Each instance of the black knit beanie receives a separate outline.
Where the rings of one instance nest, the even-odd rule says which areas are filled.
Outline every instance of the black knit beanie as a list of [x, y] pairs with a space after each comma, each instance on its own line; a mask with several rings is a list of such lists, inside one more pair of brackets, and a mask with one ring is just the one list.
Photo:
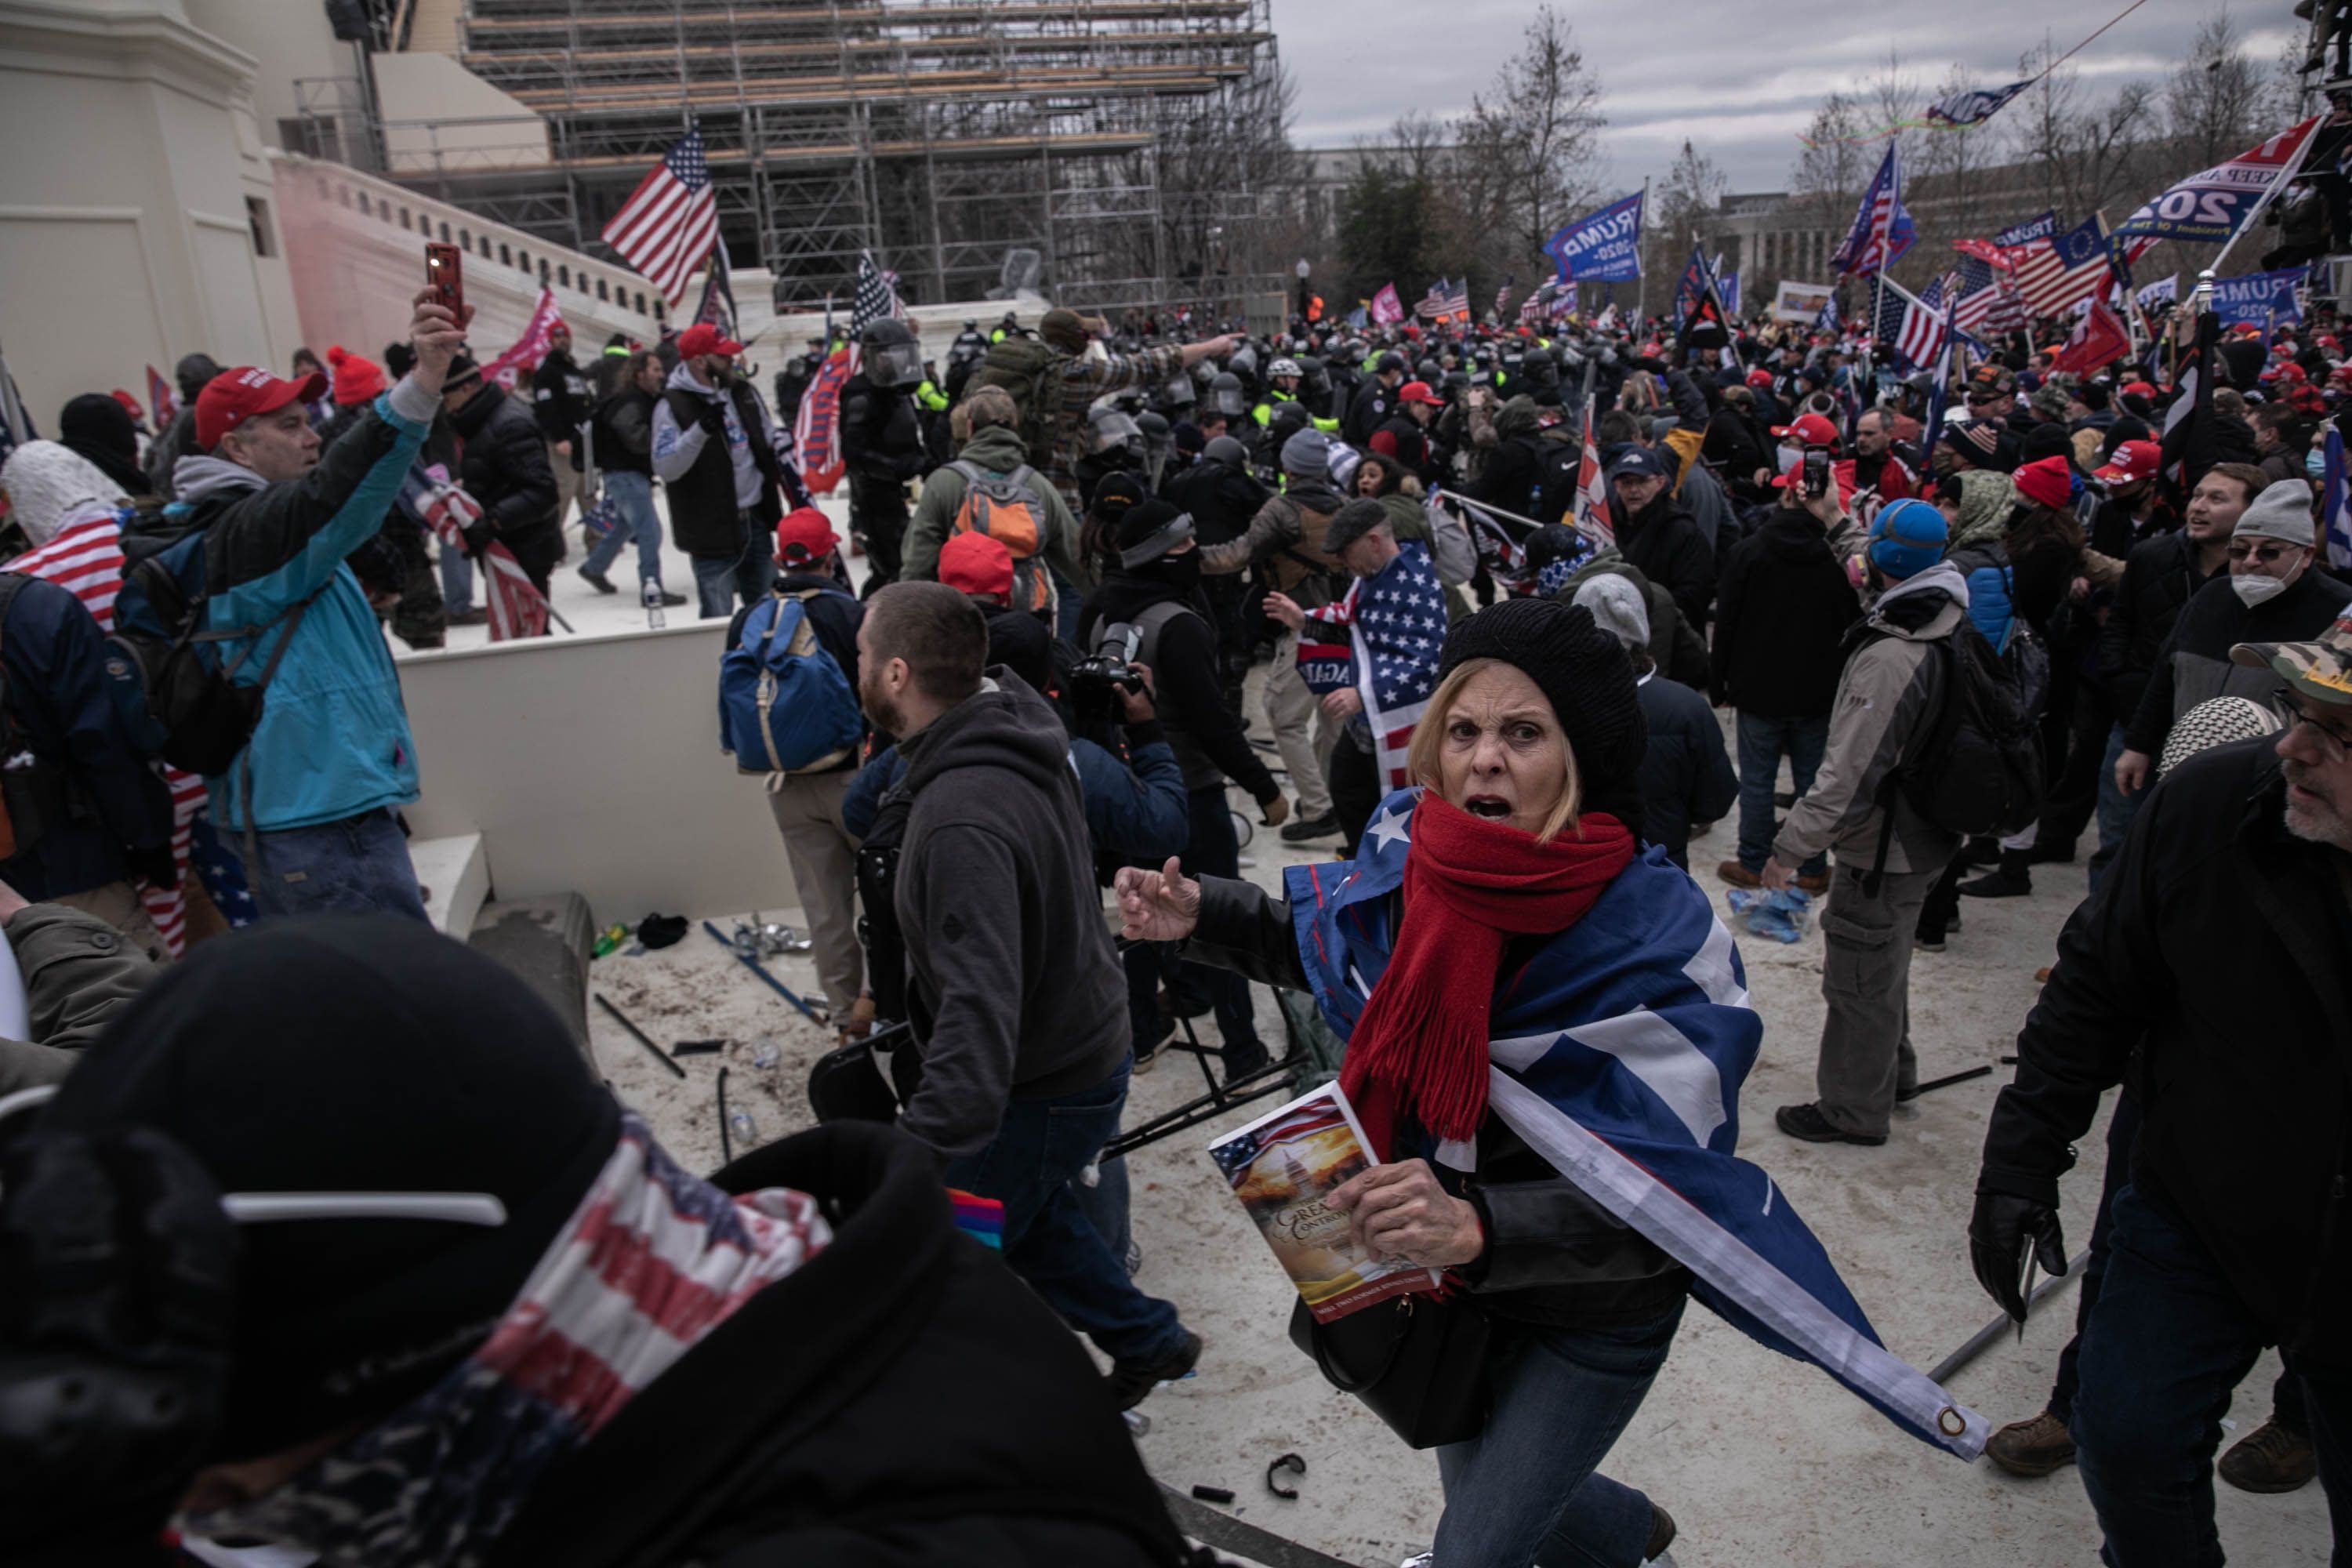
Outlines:
[[1643, 817], [1637, 775], [1648, 743], [1630, 657], [1616, 637], [1600, 627], [1586, 608], [1549, 599], [1514, 597], [1496, 604], [1454, 626], [1446, 637], [1441, 658], [1440, 679], [1471, 659], [1493, 658], [1515, 667], [1529, 677], [1549, 700], [1576, 763], [1581, 786], [1582, 811], [1601, 811], [1616, 816], [1638, 836]]
[[187, 1148], [222, 1192], [485, 1192], [499, 1197], [509, 1215], [503, 1226], [378, 1218], [286, 1221], [241, 1226], [226, 1419], [204, 1462], [247, 1458], [387, 1415], [430, 1386], [477, 1347], [510, 1303], [617, 1144], [619, 1111], [563, 1024], [525, 983], [488, 959], [412, 920], [381, 914], [267, 923], [205, 943], [163, 973], [110, 1026], [38, 1118], [44, 1132], [153, 1127]]
[[1138, 501], [1122, 510], [1113, 531], [1114, 543], [1118, 550], [1124, 551], [1142, 542], [1180, 515], [1179, 509], [1163, 499], [1152, 498]]
[[1105, 476], [1095, 486], [1090, 510], [1104, 525], [1116, 528], [1130, 509], [1147, 497], [1148, 489], [1140, 477], [1121, 469]]

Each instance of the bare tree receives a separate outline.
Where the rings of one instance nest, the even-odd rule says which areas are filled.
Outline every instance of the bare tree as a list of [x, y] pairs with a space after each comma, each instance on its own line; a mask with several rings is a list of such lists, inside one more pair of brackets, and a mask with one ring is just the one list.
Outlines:
[[2233, 156], [2277, 128], [2263, 123], [2268, 88], [2263, 69], [2245, 49], [2243, 35], [2226, 8], [2202, 22], [2181, 63], [2172, 73], [2165, 88], [2164, 107], [2168, 129], [2181, 155], [2204, 167]]
[[1558, 224], [1591, 203], [1599, 191], [1600, 134], [1606, 122], [1601, 111], [1601, 89], [1575, 41], [1573, 29], [1559, 13], [1548, 5], [1539, 6], [1515, 50], [1460, 123], [1454, 182], [1473, 219], [1492, 221], [1483, 258], [1496, 274], [1534, 267], [1545, 239]]
[[1662, 184], [1655, 187], [1644, 224], [1650, 239], [1644, 267], [1651, 277], [1679, 277], [1688, 247], [1695, 243], [1712, 252], [1718, 240], [1725, 179], [1718, 166], [1686, 140]]
[[2105, 103], [2084, 105], [2077, 74], [2070, 65], [2043, 72], [2050, 46], [2021, 58], [2019, 74], [2042, 79], [2019, 100], [2012, 134], [2026, 188], [2069, 221], [2077, 221], [2108, 206], [2136, 206], [2153, 170], [2164, 161], [2151, 143], [2158, 129], [2156, 89], [2143, 80], [2126, 81]]

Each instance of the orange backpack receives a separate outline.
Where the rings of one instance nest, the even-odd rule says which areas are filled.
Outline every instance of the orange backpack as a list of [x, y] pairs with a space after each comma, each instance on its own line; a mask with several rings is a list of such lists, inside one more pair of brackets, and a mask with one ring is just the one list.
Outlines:
[[1035, 557], [1042, 541], [1041, 502], [1027, 484], [1033, 470], [1025, 464], [1006, 474], [995, 474], [961, 458], [947, 466], [964, 479], [967, 486], [951, 523], [950, 533], [978, 532], [1003, 543], [1013, 561], [1015, 607], [1043, 611], [1053, 602], [1050, 578]]

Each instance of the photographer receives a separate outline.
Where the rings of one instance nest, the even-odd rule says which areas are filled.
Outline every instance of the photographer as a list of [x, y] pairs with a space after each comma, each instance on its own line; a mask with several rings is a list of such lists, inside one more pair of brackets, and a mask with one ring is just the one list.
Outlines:
[[[1215, 635], [1200, 592], [1202, 559], [1190, 517], [1165, 500], [1149, 500], [1129, 509], [1112, 535], [1118, 561], [1081, 613], [1084, 646], [1098, 654], [1111, 641], [1114, 628], [1129, 628], [1121, 661], [1141, 663], [1157, 672], [1163, 722], [1181, 771], [1188, 801], [1190, 832], [1183, 858], [1188, 868], [1219, 876], [1237, 876], [1239, 850], [1224, 785], [1229, 777], [1250, 793], [1269, 826], [1282, 822], [1288, 805], [1223, 700], [1217, 672]], [[1130, 1018], [1139, 1055], [1148, 1052], [1174, 1027], [1156, 1008], [1157, 989], [1163, 977], [1180, 1001], [1185, 992], [1205, 993], [1215, 1011], [1228, 1077], [1243, 1076], [1268, 1059], [1252, 1018], [1247, 985], [1237, 974], [1187, 965], [1179, 973], [1162, 948], [1139, 944], [1126, 952]]]

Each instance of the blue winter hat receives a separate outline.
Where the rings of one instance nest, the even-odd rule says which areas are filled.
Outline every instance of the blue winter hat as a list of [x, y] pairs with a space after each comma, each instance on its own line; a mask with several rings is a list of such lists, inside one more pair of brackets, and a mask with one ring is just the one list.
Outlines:
[[1948, 528], [1939, 509], [1926, 501], [1906, 499], [1890, 503], [1880, 510], [1871, 524], [1865, 554], [1885, 578], [1906, 580], [1935, 565], [1943, 556], [1948, 537]]

